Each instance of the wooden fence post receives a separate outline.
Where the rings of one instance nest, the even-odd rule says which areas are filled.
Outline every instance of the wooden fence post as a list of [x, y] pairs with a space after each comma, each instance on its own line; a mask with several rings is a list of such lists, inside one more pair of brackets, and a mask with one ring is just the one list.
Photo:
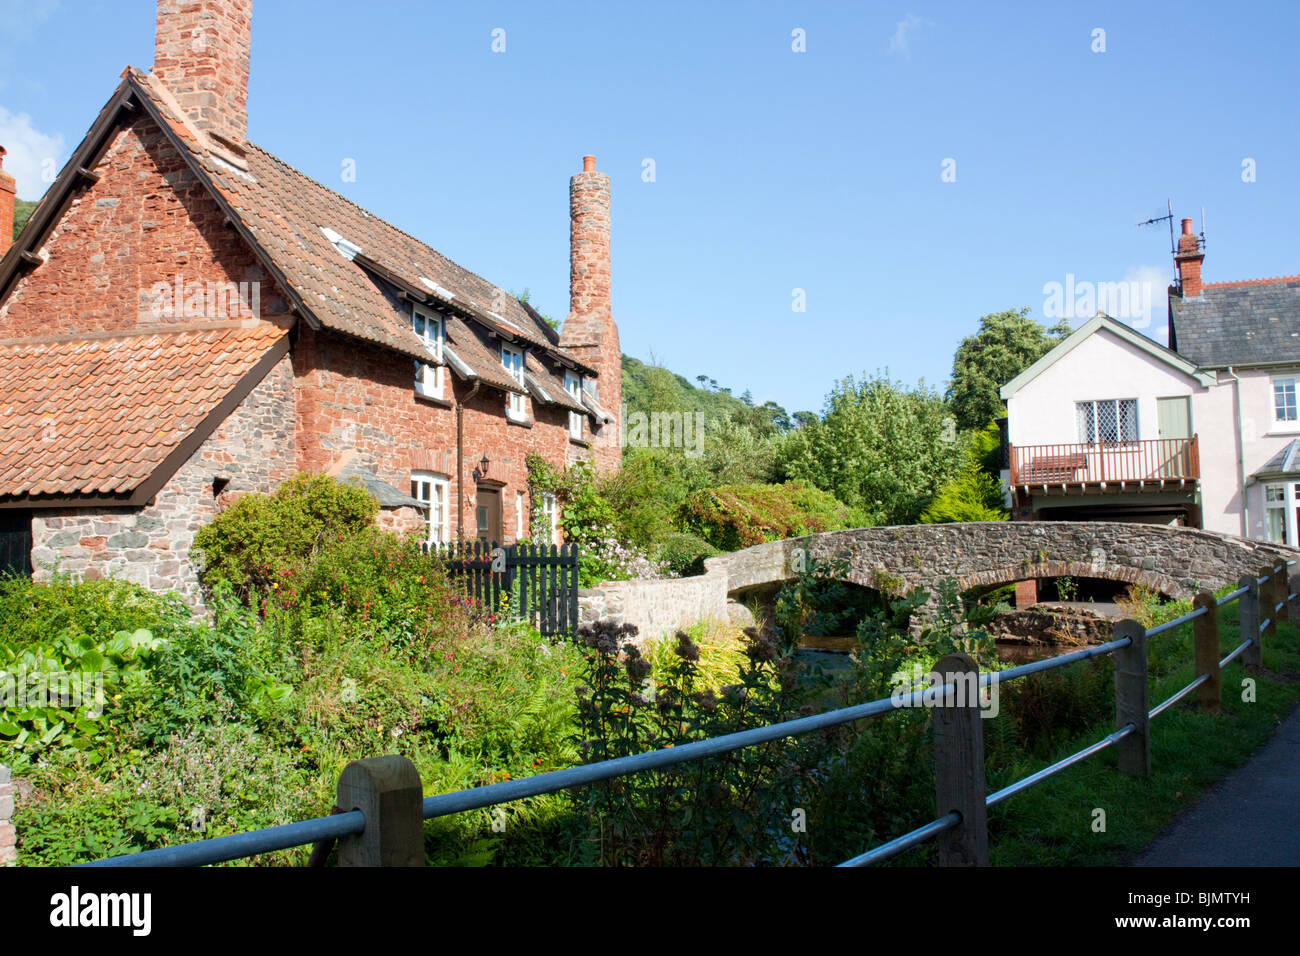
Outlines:
[[1206, 609], [1206, 613], [1193, 621], [1196, 675], [1209, 674], [1209, 679], [1198, 689], [1198, 705], [1202, 713], [1218, 714], [1221, 709], [1221, 671], [1219, 665], [1220, 640], [1218, 622], [1217, 601], [1212, 592], [1202, 591], [1196, 595], [1193, 601], [1194, 610]]
[[345, 767], [339, 779], [337, 791], [337, 807], [344, 811], [361, 810], [367, 822], [362, 833], [342, 838], [339, 843], [338, 858], [339, 866], [423, 866], [425, 862], [422, 808], [422, 785], [414, 765], [405, 757], [390, 755], [353, 761]]
[[1255, 669], [1262, 667], [1262, 636], [1259, 631], [1259, 625], [1261, 621], [1261, 590], [1257, 580], [1260, 575], [1256, 573], [1241, 576], [1237, 585], [1248, 589], [1239, 599], [1239, 612], [1240, 634], [1242, 640], [1249, 638], [1253, 641], [1243, 652], [1240, 659], [1246, 668]]
[[1280, 588], [1276, 565], [1272, 561], [1264, 573], [1269, 577], [1264, 588], [1261, 592], [1261, 615], [1270, 622], [1264, 632], [1267, 639], [1275, 638], [1278, 613], [1276, 606], [1279, 601]]
[[979, 699], [979, 672], [977, 664], [969, 655], [958, 653], [946, 656], [936, 663], [932, 671], [937, 687], [950, 682], [954, 684], [933, 709], [933, 731], [936, 774], [936, 805], [940, 818], [955, 810], [961, 815], [961, 823], [937, 837], [939, 866], [989, 866], [986, 803], [986, 776]]
[[1131, 638], [1131, 645], [1114, 653], [1114, 669], [1116, 724], [1118, 729], [1132, 722], [1134, 730], [1116, 743], [1119, 770], [1131, 775], [1144, 777], [1150, 775], [1150, 744], [1148, 728], [1148, 677], [1145, 626], [1134, 620], [1126, 619], [1115, 623], [1113, 630], [1113, 639]]

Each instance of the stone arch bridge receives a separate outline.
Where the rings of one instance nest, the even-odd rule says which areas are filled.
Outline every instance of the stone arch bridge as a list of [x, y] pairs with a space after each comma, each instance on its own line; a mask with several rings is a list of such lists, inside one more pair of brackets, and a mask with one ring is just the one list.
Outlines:
[[992, 522], [880, 527], [828, 532], [768, 543], [707, 560], [708, 572], [725, 574], [728, 595], [795, 578], [800, 559], [846, 557], [850, 565], [844, 579], [859, 585], [893, 593], [920, 587], [933, 593], [944, 578], [954, 579], [960, 589], [999, 585], [1027, 579], [1067, 576], [1099, 578], [1147, 586], [1174, 598], [1187, 598], [1200, 589], [1235, 584], [1241, 575], [1257, 572], [1273, 559], [1300, 559], [1300, 550], [1186, 527], [1116, 522], [1062, 522]]
[[763, 544], [705, 560], [706, 574], [683, 579], [608, 582], [580, 593], [581, 617], [585, 622], [604, 617], [636, 624], [643, 639], [655, 639], [705, 617], [726, 617], [746, 593], [794, 579], [801, 559], [848, 558], [847, 581], [884, 592], [905, 592], [920, 587], [934, 596], [945, 577], [955, 580], [960, 590], [1048, 577], [1090, 577], [1145, 585], [1173, 598], [1187, 598], [1201, 588], [1215, 589], [1236, 583], [1243, 574], [1256, 573], [1277, 559], [1300, 560], [1300, 550], [1186, 527], [1116, 522], [987, 522], [864, 528], [822, 533]]

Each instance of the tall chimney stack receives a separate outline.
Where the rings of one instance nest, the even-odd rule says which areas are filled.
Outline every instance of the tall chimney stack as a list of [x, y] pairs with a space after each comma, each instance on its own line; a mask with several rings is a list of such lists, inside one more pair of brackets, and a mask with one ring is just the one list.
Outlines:
[[1179, 237], [1175, 261], [1179, 276], [1179, 284], [1183, 299], [1200, 296], [1202, 290], [1201, 269], [1204, 256], [1199, 240], [1193, 231], [1192, 218], [1181, 219], [1182, 233]]
[[156, 15], [156, 44], [153, 74], [162, 81], [197, 127], [218, 140], [218, 144], [242, 155], [247, 139], [247, 96], [251, 34], [250, 29], [252, 0], [159, 0]]
[[3, 170], [3, 158], [6, 154], [4, 147], [0, 145], [0, 256], [4, 255], [12, 245], [16, 192], [15, 178]]
[[562, 327], [559, 344], [585, 364], [597, 369], [596, 398], [602, 408], [617, 420], [601, 426], [594, 436], [592, 444], [596, 465], [602, 469], [616, 469], [621, 461], [618, 418], [622, 413], [622, 368], [618, 332], [611, 313], [610, 280], [610, 181], [608, 175], [595, 171], [595, 156], [584, 156], [583, 171], [570, 178], [571, 245], [571, 294], [570, 311]]

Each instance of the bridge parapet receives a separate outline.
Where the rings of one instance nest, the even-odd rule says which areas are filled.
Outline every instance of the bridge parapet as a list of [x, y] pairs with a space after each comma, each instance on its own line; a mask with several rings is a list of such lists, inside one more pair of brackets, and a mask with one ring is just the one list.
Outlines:
[[1300, 559], [1300, 550], [1219, 533], [1181, 527], [1118, 522], [991, 522], [881, 527], [844, 530], [767, 543], [707, 560], [706, 568], [726, 574], [728, 594], [795, 578], [806, 559], [849, 558], [849, 582], [891, 593], [904, 592], [919, 587], [934, 593], [942, 579], [953, 578], [961, 589], [1007, 583], [1030, 578], [1069, 576], [1099, 578], [1145, 585], [1173, 597], [1187, 598], [1200, 588], [1221, 588], [1256, 569], [1271, 556]]

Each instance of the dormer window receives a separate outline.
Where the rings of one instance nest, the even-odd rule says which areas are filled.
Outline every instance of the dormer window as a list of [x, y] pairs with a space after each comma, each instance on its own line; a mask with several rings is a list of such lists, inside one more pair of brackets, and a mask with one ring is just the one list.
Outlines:
[[442, 399], [444, 390], [446, 371], [443, 365], [443, 346], [445, 338], [445, 325], [442, 315], [414, 304], [412, 312], [412, 323], [415, 333], [424, 343], [433, 361], [427, 362], [415, 361], [415, 389], [418, 395]]
[[[506, 371], [522, 388], [524, 384], [524, 353], [519, 349], [503, 343], [501, 347], [502, 363]], [[507, 415], [511, 418], [518, 420], [526, 420], [525, 395], [513, 391], [507, 393]]]
[[[565, 388], [569, 395], [577, 402], [581, 404], [583, 385], [582, 376], [572, 371], [565, 371]], [[570, 410], [569, 415], [569, 436], [576, 440], [583, 440], [583, 425], [585, 416], [583, 413]]]

